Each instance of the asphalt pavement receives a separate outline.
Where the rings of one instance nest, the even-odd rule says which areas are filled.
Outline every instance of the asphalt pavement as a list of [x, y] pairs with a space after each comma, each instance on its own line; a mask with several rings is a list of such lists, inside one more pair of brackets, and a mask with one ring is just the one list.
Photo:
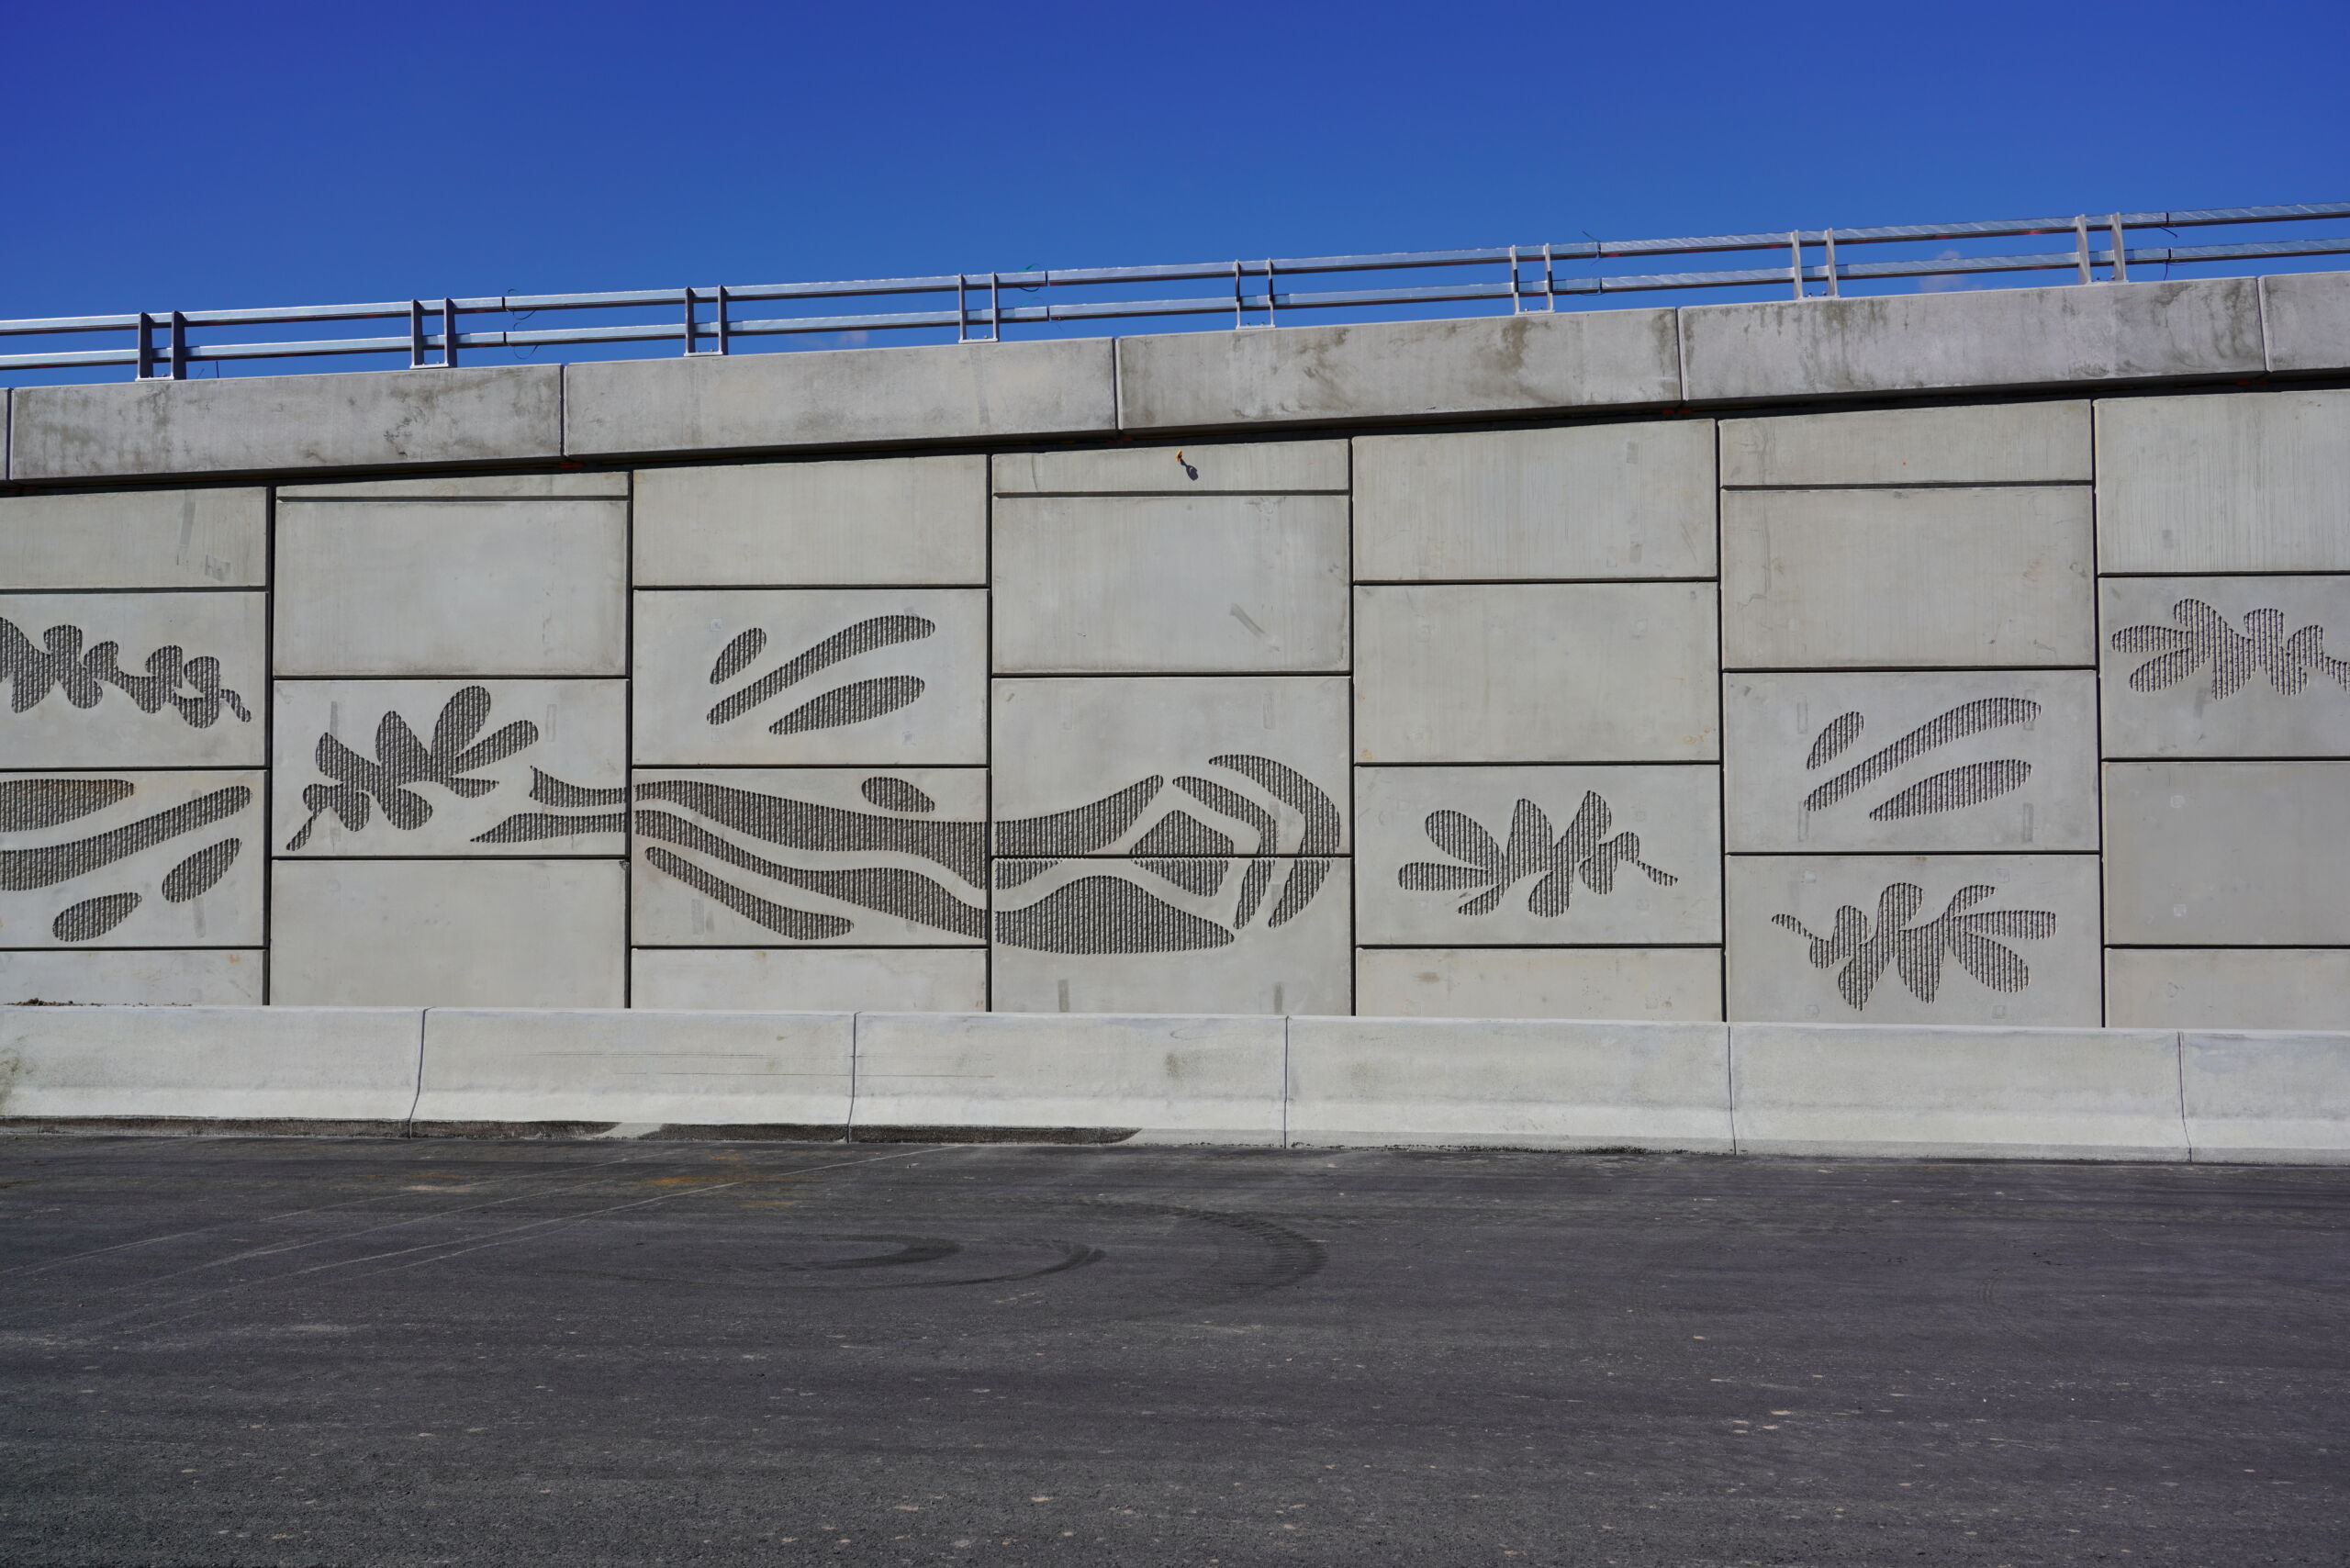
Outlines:
[[19, 1137], [0, 1139], [0, 1564], [1060, 1564], [1355, 1565], [2340, 1564], [2350, 1561], [2350, 1170], [1073, 1148]]

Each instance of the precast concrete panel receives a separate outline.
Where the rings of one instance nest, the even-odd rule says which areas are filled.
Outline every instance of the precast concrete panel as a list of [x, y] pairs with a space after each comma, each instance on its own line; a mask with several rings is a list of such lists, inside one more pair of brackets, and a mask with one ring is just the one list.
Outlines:
[[1348, 862], [1344, 858], [1290, 857], [1173, 857], [1127, 860], [1094, 857], [995, 859], [991, 1005], [1001, 1013], [1095, 1013], [1344, 1014], [1352, 1011]]
[[17, 388], [12, 399], [10, 477], [16, 481], [305, 470], [526, 460], [558, 456], [565, 369], [552, 364], [188, 380], [144, 379], [128, 383]]
[[265, 762], [267, 596], [259, 592], [185, 592], [19, 594], [0, 596], [0, 678], [9, 688], [10, 702], [0, 713], [0, 767], [114, 767], [259, 765]]
[[2350, 577], [2105, 577], [2099, 583], [2105, 755], [2109, 757], [2350, 756]]
[[2350, 367], [2350, 273], [2333, 273], [2272, 275], [2259, 279], [2269, 368], [2272, 372], [2322, 371]]
[[2087, 482], [2094, 477], [2090, 403], [2077, 400], [1874, 410], [1726, 420], [1720, 425], [1721, 483], [1727, 487], [1795, 487]]
[[1724, 680], [1724, 745], [1729, 846], [1732, 852], [2094, 851], [2098, 846], [2097, 682], [2091, 671], [1733, 674]]
[[273, 866], [271, 986], [273, 1002], [330, 1006], [621, 1007], [625, 1000], [627, 867], [616, 860], [279, 860]]
[[1687, 400], [1749, 399], [2260, 374], [2266, 367], [2255, 279], [2238, 278], [1729, 304], [1687, 308], [1679, 311]]
[[988, 596], [982, 589], [909, 588], [651, 590], [635, 594], [634, 761], [646, 765], [903, 766], [982, 764], [987, 761]]
[[1002, 498], [994, 508], [995, 669], [1001, 674], [1343, 671], [1348, 665], [1348, 506], [1343, 496], [1287, 495], [1216, 497]]
[[2095, 658], [2092, 499], [2087, 487], [1996, 487], [1728, 491], [1722, 497], [1723, 637], [1725, 663], [1731, 668], [1867, 667], [2089, 665]]
[[161, 947], [254, 947], [263, 940], [263, 775], [262, 770], [0, 773], [0, 948]]
[[1001, 855], [1052, 857], [1088, 855], [1161, 857], [1345, 853], [1348, 846], [1348, 681], [1335, 677], [1144, 677], [998, 679], [993, 688], [995, 851]]
[[610, 680], [283, 680], [277, 683], [272, 853], [309, 857], [624, 856], [627, 852], [627, 683]]
[[276, 673], [282, 676], [610, 676], [626, 672], [627, 506], [613, 499], [413, 502], [284, 501], [277, 519]]
[[2350, 1030], [2350, 948], [2266, 947], [2109, 948], [2107, 955], [2107, 1016], [2112, 1025], [2273, 1030]]
[[258, 588], [267, 586], [267, 491], [253, 487], [28, 495], [0, 499], [0, 589]]
[[1356, 590], [1356, 756], [1360, 763], [1712, 761], [1718, 755], [1718, 594], [1711, 583], [1590, 583], [1370, 587]]
[[748, 354], [574, 364], [565, 367], [565, 449], [573, 456], [701, 452], [1114, 432], [1117, 427], [1113, 341], [1098, 339]]
[[1727, 1030], [1722, 1025], [1317, 1017], [1291, 1020], [1288, 1045], [1288, 1140], [1294, 1147], [1403, 1147], [1627, 1148], [1727, 1153], [1734, 1149], [1729, 1088]]
[[1678, 403], [1683, 400], [1674, 312], [1667, 308], [1529, 314], [1500, 318], [1334, 326], [1285, 326], [1277, 331], [1192, 332], [1120, 339], [1117, 363], [1122, 428], [1142, 430]]
[[886, 1137], [885, 1129], [979, 1127], [1102, 1132], [1108, 1142], [1279, 1144], [1282, 1139], [1284, 1024], [1281, 1020], [1221, 1016], [1069, 1017], [872, 1013], [857, 1016], [855, 1128]]
[[634, 580], [637, 587], [899, 585], [984, 585], [987, 577], [986, 458], [979, 454], [643, 469], [635, 475]]
[[1185, 495], [1345, 492], [1349, 479], [1348, 444], [1344, 439], [1264, 442], [1219, 442], [1122, 447], [1096, 450], [998, 454], [993, 459], [993, 492], [999, 496], [1134, 494]]
[[2117, 945], [2293, 946], [2350, 945], [2350, 762], [2210, 762], [2108, 763], [2105, 780], [2109, 938]]
[[1761, 1154], [2178, 1160], [2189, 1158], [2180, 1096], [2177, 1036], [2167, 1031], [1816, 1026], [1733, 1023], [1729, 1031], [1734, 1114], [1740, 1151]]
[[635, 783], [632, 939], [642, 946], [774, 946], [780, 941], [855, 946], [976, 946], [987, 941], [987, 772], [979, 768], [842, 769], [731, 769], [639, 771]]
[[1728, 1016], [1738, 1020], [1846, 1024], [2095, 1026], [2102, 1021], [2098, 859], [2093, 856], [1731, 856], [1728, 861], [1726, 973]]
[[264, 1002], [263, 954], [258, 947], [243, 949], [138, 949], [39, 951], [0, 951], [0, 1005], [75, 1004], [259, 1006]]
[[2099, 570], [2109, 573], [2333, 572], [2350, 570], [2350, 389], [2204, 395], [2106, 400], [2098, 405]]
[[1715, 453], [1712, 420], [1680, 420], [1543, 430], [1364, 437], [1355, 442], [1355, 576], [1365, 581], [1711, 577], [1716, 572]]
[[853, 1020], [848, 1014], [500, 1010], [436, 1007], [428, 1011], [414, 1118], [420, 1124], [584, 1122], [650, 1133], [676, 1126], [758, 1127], [787, 1136], [844, 1137], [849, 1115]]
[[981, 948], [795, 949], [771, 948], [641, 948], [632, 955], [632, 1004], [636, 1007], [677, 1011], [896, 1012], [984, 1012], [987, 1008], [987, 954]]
[[405, 478], [345, 480], [279, 486], [276, 491], [279, 499], [339, 500], [364, 499], [440, 500], [626, 498], [630, 494], [630, 476], [623, 468], [599, 472], [555, 471], [447, 475]]
[[1420, 946], [1717, 944], [1721, 938], [1719, 770], [1706, 766], [1365, 767], [1358, 771], [1357, 928], [1360, 943]]
[[1649, 1021], [1718, 1021], [1722, 1016], [1722, 957], [1720, 948], [1361, 948], [1357, 955], [1355, 1012], [1366, 1017], [1617, 1019]]

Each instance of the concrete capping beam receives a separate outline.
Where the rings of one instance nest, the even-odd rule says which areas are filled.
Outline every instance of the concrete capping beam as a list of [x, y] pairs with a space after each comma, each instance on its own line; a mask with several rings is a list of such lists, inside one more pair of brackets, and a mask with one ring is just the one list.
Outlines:
[[563, 369], [554, 365], [501, 366], [20, 387], [9, 401], [12, 482], [315, 471], [432, 465], [477, 465], [559, 457]]
[[2259, 279], [2267, 367], [2272, 373], [2323, 372], [2350, 369], [2350, 271], [2317, 274], [2277, 274]]
[[2173, 1031], [2147, 1030], [1735, 1024], [1729, 1026], [1733, 1106], [1740, 1153], [2181, 1161], [2189, 1158], [2178, 1065], [2178, 1036]]
[[568, 455], [598, 457], [969, 441], [1116, 432], [1114, 339], [1069, 340], [749, 354], [573, 364], [565, 373], [565, 446]]
[[332, 1009], [218, 1006], [22, 1006], [0, 1008], [0, 1119], [285, 1120], [396, 1123], [407, 1121], [416, 1102], [423, 1031], [423, 1010], [412, 1008]]
[[1617, 1148], [1729, 1153], [1733, 1151], [1727, 1025], [1717, 1024], [1338, 1017], [1300, 1017], [1289, 1023], [1287, 1138], [1292, 1147], [1503, 1147], [1527, 1148]]
[[1120, 421], [1127, 431], [1231, 428], [1606, 408], [1670, 407], [1683, 401], [1676, 311], [1651, 308], [1550, 313], [1360, 325], [1292, 327], [1145, 336], [1120, 340], [1118, 370]]
[[2309, 1032], [2187, 1032], [2180, 1036], [2180, 1076], [2188, 1136], [2197, 1161], [2341, 1164], [2350, 1158], [2350, 1034]]
[[1680, 312], [1684, 380], [1689, 403], [2135, 383], [2264, 374], [2269, 366], [2262, 331], [2260, 279], [2246, 277], [1729, 304], [1684, 308]]

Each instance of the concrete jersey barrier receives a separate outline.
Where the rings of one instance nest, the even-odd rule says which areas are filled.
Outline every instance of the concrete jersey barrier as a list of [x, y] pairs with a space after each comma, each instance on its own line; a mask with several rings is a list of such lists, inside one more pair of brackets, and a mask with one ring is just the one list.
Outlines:
[[162, 1119], [173, 1121], [287, 1120], [402, 1123], [415, 1105], [423, 1015], [420, 1009], [334, 1009], [232, 1007], [0, 1007], [0, 1119]]
[[63, 1122], [304, 1130], [321, 1121], [460, 1133], [1170, 1143], [1270, 1146], [1609, 1148], [1832, 1156], [2350, 1163], [2350, 1034], [1319, 1017], [248, 1007], [0, 1007], [0, 1124], [38, 1130]]

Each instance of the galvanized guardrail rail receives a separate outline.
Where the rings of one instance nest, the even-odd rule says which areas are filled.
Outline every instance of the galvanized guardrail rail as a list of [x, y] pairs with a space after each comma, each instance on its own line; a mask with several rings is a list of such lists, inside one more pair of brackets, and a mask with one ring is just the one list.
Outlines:
[[[185, 378], [192, 363], [404, 353], [411, 367], [457, 364], [466, 351], [564, 344], [677, 342], [686, 355], [729, 354], [742, 339], [798, 334], [950, 328], [959, 342], [998, 341], [1013, 325], [1230, 313], [1234, 328], [1277, 325], [1284, 312], [1506, 300], [1514, 311], [1558, 309], [1561, 299], [1649, 291], [1785, 286], [1794, 297], [1835, 297], [1848, 281], [2070, 270], [2080, 283], [2127, 280], [2132, 268], [2350, 253], [2350, 236], [2196, 245], [2131, 246], [2129, 232], [2350, 218], [2350, 202], [1854, 229], [1218, 263], [949, 274], [878, 280], [408, 300], [317, 307], [155, 312], [0, 321], [0, 336], [129, 333], [131, 344], [0, 355], [0, 370], [130, 365], [139, 378]], [[1967, 241], [2051, 234], [2069, 236], [2070, 249], [1868, 262], [1839, 261], [1839, 248], [1901, 242]], [[194, 342], [192, 329], [381, 319], [401, 323], [397, 333], [303, 341]], [[1785, 259], [1738, 269], [1560, 276], [1560, 264], [1742, 252], [1774, 253]], [[640, 311], [666, 307], [679, 313], [667, 320], [552, 328], [464, 330], [464, 318], [561, 311]], [[740, 306], [780, 301], [888, 300], [923, 296], [952, 297], [952, 307], [740, 319]], [[1337, 274], [1416, 273], [1454, 268], [1452, 280], [1430, 285], [1298, 290], [1295, 281]], [[1189, 282], [1216, 287], [1158, 298], [1078, 297], [1080, 291]], [[1037, 303], [1005, 303], [1006, 296], [1057, 296]], [[1500, 267], [1502, 277], [1462, 275]]]

